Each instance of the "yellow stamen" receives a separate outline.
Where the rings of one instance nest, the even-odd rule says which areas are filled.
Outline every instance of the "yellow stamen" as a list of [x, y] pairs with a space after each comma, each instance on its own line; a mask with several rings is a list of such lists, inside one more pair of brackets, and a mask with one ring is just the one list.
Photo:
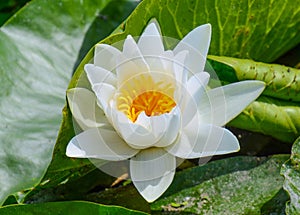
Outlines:
[[129, 111], [126, 111], [127, 115], [127, 116], [131, 121], [135, 122], [139, 114], [144, 111], [147, 116], [157, 116], [165, 113], [169, 113], [176, 105], [176, 104], [172, 98], [160, 92], [153, 91], [149, 91], [141, 94], [134, 98], [129, 109]]

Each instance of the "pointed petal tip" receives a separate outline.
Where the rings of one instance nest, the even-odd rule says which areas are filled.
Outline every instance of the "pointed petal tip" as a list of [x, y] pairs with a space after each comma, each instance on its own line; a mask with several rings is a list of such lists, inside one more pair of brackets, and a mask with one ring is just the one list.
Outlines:
[[[159, 198], [161, 197], [171, 184], [173, 180], [175, 173], [175, 171], [171, 171], [170, 173], [160, 178], [148, 181], [133, 181], [134, 184], [137, 190], [144, 199], [149, 203], [151, 203], [155, 201]], [[150, 184], [154, 182], [158, 184], [152, 185], [154, 184]]]
[[139, 39], [138, 44], [139, 47], [143, 55], [163, 55], [164, 51], [164, 46], [163, 44], [161, 31], [159, 25], [156, 21], [152, 20], [145, 28]]
[[260, 87], [264, 89], [266, 87], [266, 83], [262, 81], [256, 80], [255, 80], [250, 81], [254, 83], [259, 87]]
[[195, 31], [198, 32], [196, 31], [207, 32], [210, 36], [212, 28], [212, 27], [210, 23], [206, 23], [206, 24], [201, 25], [197, 27], [193, 30], [191, 31]]
[[126, 40], [132, 40], [133, 39], [132, 35], [128, 34], [130, 35], [127, 35]]
[[83, 151], [74, 144], [72, 140], [74, 139], [72, 139], [68, 144], [66, 150], [66, 156], [73, 158], [85, 158], [85, 152]]
[[207, 30], [211, 31], [212, 27], [210, 23], [205, 24], [203, 25]]
[[252, 89], [253, 93], [255, 91], [257, 95], [255, 99], [263, 92], [266, 86], [266, 83], [262, 81], [256, 80], [245, 80], [247, 81], [242, 81], [239, 83], [246, 85], [244, 86], [248, 86], [248, 90], [251, 91]]
[[94, 64], [88, 64], [90, 63], [84, 65], [84, 71], [86, 71], [90, 69], [93, 65]]
[[176, 164], [176, 160], [174, 156], [168, 153], [162, 148], [152, 148], [140, 151], [137, 155], [130, 160], [130, 174], [134, 185], [138, 191], [143, 197], [146, 201], [151, 202], [155, 201], [157, 199], [165, 192], [172, 182], [175, 174]]
[[159, 36], [160, 38], [161, 34], [161, 31], [160, 26], [158, 22], [154, 17], [153, 19], [151, 19], [149, 23], [144, 30], [142, 34], [142, 36]]
[[149, 22], [149, 24], [152, 24], [153, 23], [157, 25], [158, 27], [159, 25], [159, 23], [157, 19], [156, 18], [152, 18]]

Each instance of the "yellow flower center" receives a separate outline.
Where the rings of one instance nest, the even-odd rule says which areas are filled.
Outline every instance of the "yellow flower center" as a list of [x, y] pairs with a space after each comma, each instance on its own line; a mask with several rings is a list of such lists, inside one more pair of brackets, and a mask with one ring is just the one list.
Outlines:
[[165, 113], [169, 113], [176, 105], [176, 104], [172, 98], [160, 92], [153, 91], [149, 91], [143, 93], [139, 95], [133, 100], [131, 105], [127, 113], [127, 117], [134, 122], [135, 122], [139, 114], [144, 111], [147, 116], [157, 116]]
[[156, 82], [148, 75], [142, 75], [135, 78], [130, 79], [126, 84], [121, 87], [117, 96], [117, 105], [118, 109], [124, 113], [132, 122], [136, 121], [140, 113], [144, 111], [147, 116], [157, 116], [165, 113], [169, 113], [176, 105], [176, 104], [172, 97], [174, 93], [174, 89], [173, 85], [169, 80], [165, 79], [164, 82]]

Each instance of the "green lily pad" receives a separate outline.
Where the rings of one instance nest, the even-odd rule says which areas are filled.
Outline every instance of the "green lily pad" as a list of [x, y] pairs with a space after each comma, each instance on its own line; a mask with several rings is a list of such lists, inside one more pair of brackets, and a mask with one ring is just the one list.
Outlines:
[[[205, 180], [199, 184], [185, 189], [184, 188], [180, 189], [174, 187], [177, 192], [164, 198], [162, 198], [152, 204], [151, 208], [153, 212], [161, 213], [162, 211], [169, 212], [191, 213], [198, 214], [260, 214], [263, 207], [265, 212], [279, 211], [276, 207], [271, 208], [265, 205], [270, 201], [276, 202], [274, 199], [281, 191], [283, 179], [279, 174], [282, 163], [286, 160], [288, 156], [284, 155], [274, 156], [262, 162], [255, 167], [238, 171], [230, 172]], [[200, 171], [202, 167], [196, 167], [189, 172]], [[196, 178], [190, 178], [188, 174], [181, 179], [187, 178], [191, 181]], [[226, 164], [236, 165], [235, 164], [233, 159]], [[174, 203], [182, 205], [180, 207], [173, 207]], [[202, 174], [198, 174], [198, 178], [201, 179]], [[281, 200], [285, 201], [286, 199], [284, 195]], [[170, 187], [169, 192], [172, 191], [172, 187]]]
[[[0, 140], [1, 144], [0, 151], [0, 205], [9, 194], [31, 187], [38, 183], [51, 159], [51, 155], [61, 120], [61, 110], [65, 102], [65, 92], [74, 69], [81, 60], [83, 52], [90, 49], [93, 44], [109, 34], [131, 11], [135, 7], [136, 2], [131, 3], [131, 7], [128, 7], [127, 2], [119, 2], [120, 7], [127, 4], [126, 10], [122, 11], [116, 15], [110, 4], [114, 4], [117, 9], [115, 1], [106, 0], [86, 1], [77, 0], [71, 1], [51, 0], [37, 0], [29, 3], [16, 14], [1, 28], [0, 37], [0, 79], [1, 85], [0, 98]], [[106, 23], [105, 28], [99, 28], [98, 23]], [[105, 21], [102, 15], [106, 15]]]

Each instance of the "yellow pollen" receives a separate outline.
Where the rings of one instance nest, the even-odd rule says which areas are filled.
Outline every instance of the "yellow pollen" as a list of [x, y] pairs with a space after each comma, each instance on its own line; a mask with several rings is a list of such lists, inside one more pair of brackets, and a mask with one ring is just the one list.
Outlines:
[[139, 95], [135, 98], [132, 101], [131, 105], [126, 107], [128, 108], [126, 111], [127, 116], [130, 120], [134, 122], [136, 121], [139, 114], [144, 111], [147, 116], [157, 116], [165, 113], [169, 113], [176, 105], [176, 104], [172, 98], [160, 92], [154, 91], [148, 91]]

